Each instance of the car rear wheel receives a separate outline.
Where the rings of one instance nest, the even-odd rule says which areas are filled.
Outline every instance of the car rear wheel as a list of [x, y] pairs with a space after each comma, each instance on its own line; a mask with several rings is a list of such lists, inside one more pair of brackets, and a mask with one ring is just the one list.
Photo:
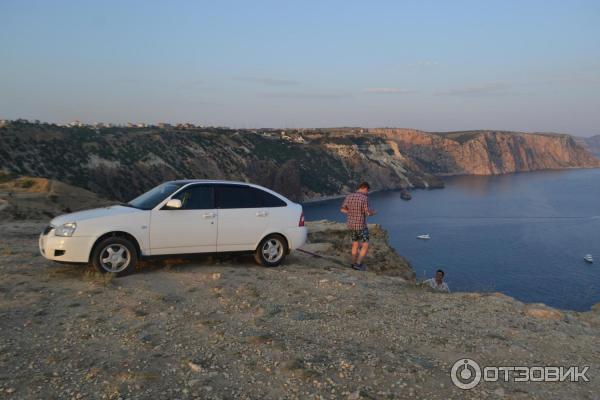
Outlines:
[[288, 252], [288, 248], [287, 241], [280, 235], [275, 234], [268, 236], [261, 241], [255, 252], [255, 259], [258, 264], [268, 267], [275, 267], [280, 265], [284, 260]]
[[134, 271], [137, 263], [137, 253], [133, 244], [128, 239], [121, 237], [113, 236], [103, 240], [95, 246], [92, 256], [92, 263], [101, 273], [113, 273], [119, 276], [126, 275]]

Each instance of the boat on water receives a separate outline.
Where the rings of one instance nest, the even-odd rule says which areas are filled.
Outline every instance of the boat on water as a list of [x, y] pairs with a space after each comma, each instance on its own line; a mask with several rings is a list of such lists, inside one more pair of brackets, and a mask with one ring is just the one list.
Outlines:
[[401, 199], [406, 201], [411, 200], [412, 197], [409, 191], [403, 190], [400, 195]]
[[591, 254], [588, 254], [584, 256], [584, 260], [589, 263], [593, 263], [593, 258]]
[[423, 234], [416, 237], [419, 239], [426, 240], [432, 239], [431, 238], [429, 234]]

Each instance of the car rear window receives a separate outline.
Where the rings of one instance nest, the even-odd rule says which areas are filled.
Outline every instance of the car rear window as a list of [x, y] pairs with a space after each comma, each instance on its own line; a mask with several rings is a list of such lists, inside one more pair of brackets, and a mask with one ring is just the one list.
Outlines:
[[288, 205], [284, 202], [284, 201], [277, 197], [265, 191], [257, 189], [253, 189], [259, 192], [259, 196], [261, 197], [263, 207], [284, 207]]

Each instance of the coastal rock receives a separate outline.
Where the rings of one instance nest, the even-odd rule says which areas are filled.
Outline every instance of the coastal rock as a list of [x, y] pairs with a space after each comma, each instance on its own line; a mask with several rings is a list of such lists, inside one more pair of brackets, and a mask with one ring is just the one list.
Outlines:
[[408, 129], [373, 129], [373, 133], [384, 135], [397, 143], [400, 151], [421, 167], [434, 174], [447, 175], [467, 174], [474, 175], [493, 175], [549, 169], [556, 169], [578, 167], [600, 167], [600, 161], [569, 135], [544, 133], [536, 134], [500, 131], [474, 131], [439, 133], [431, 133]]
[[[328, 259], [333, 260], [346, 267], [351, 264], [350, 253], [351, 240], [350, 233], [344, 224], [323, 220], [321, 221], [312, 221], [307, 223], [309, 234], [306, 249]], [[414, 281], [416, 276], [409, 262], [398, 254], [390, 245], [387, 231], [377, 224], [369, 224], [370, 240], [369, 255], [365, 262], [369, 271], [392, 276], [397, 276], [409, 281]]]
[[596, 136], [586, 137], [580, 137], [576, 138], [577, 142], [581, 145], [587, 149], [594, 155], [599, 158], [600, 158], [600, 135], [594, 135]]
[[[0, 128], [0, 164], [4, 174], [50, 178], [87, 189], [105, 198], [127, 201], [162, 182], [175, 179], [226, 179], [255, 182], [278, 191], [296, 201], [334, 196], [354, 190], [360, 181], [369, 181], [373, 190], [421, 188], [439, 188], [445, 186], [440, 176], [463, 174], [488, 175], [548, 169], [600, 166], [600, 162], [568, 135], [488, 131], [456, 132], [440, 134], [407, 129], [373, 129], [345, 128], [294, 130], [283, 133], [267, 130], [235, 130], [223, 128], [200, 128], [186, 129], [153, 127], [137, 128], [118, 127], [97, 129], [90, 127], [73, 128], [18, 122], [10, 122]], [[69, 162], [65, 161], [64, 154], [69, 154]]]
[[409, 191], [405, 190], [402, 190], [400, 195], [401, 199], [406, 200], [408, 200], [407, 201], [412, 199], [412, 196]]
[[[591, 375], [600, 368], [596, 355], [600, 344], [600, 324], [597, 312], [558, 311], [537, 303], [527, 306], [507, 296], [495, 294], [437, 293], [419, 287], [399, 276], [353, 270], [347, 266], [348, 244], [344, 225], [321, 221], [309, 226], [317, 257], [295, 251], [280, 268], [259, 268], [250, 257], [177, 257], [177, 268], [165, 268], [172, 260], [150, 260], [135, 274], [107, 282], [105, 276], [83, 266], [53, 265], [34, 252], [38, 232], [46, 222], [24, 220], [16, 222], [0, 221], [0, 295], [2, 299], [2, 324], [0, 370], [4, 373], [0, 392], [10, 398], [146, 398], [285, 399], [374, 398], [474, 399], [513, 398], [541, 399], [556, 398], [593, 398], [593, 393], [600, 393], [600, 382]], [[530, 384], [483, 382], [470, 392], [453, 386], [449, 377], [453, 363], [466, 356], [483, 365], [589, 365], [591, 381], [581, 384]], [[380, 262], [399, 262], [393, 250], [386, 250], [385, 234], [372, 225], [373, 248], [384, 258], [369, 258], [369, 268]]]
[[526, 315], [536, 318], [550, 320], [560, 320], [564, 319], [564, 314], [558, 310], [546, 307], [542, 305], [537, 305], [533, 304], [535, 305], [530, 305], [526, 307], [524, 311]]
[[[374, 190], [437, 186], [442, 185], [440, 180], [395, 151], [384, 137], [362, 134], [350, 129], [339, 135], [333, 132], [314, 130], [307, 132], [297, 131], [284, 135], [270, 131], [234, 130], [224, 128], [186, 129], [149, 127], [141, 129], [129, 128], [101, 128], [81, 127], [74, 129], [60, 126], [11, 122], [0, 128], [0, 140], [3, 144], [0, 154], [0, 165], [8, 174], [39, 176], [61, 181], [93, 191], [104, 197], [121, 201], [128, 201], [164, 181], [176, 179], [225, 179], [256, 182], [280, 192], [295, 201], [326, 197], [354, 190], [358, 183], [365, 180], [370, 182]], [[68, 164], [64, 159], [64, 154], [70, 155]]]
[[19, 220], [36, 219], [49, 219], [55, 216], [80, 210], [100, 207], [115, 204], [89, 191], [54, 180], [24, 176], [23, 177], [0, 180], [0, 217], [4, 219], [15, 219]]

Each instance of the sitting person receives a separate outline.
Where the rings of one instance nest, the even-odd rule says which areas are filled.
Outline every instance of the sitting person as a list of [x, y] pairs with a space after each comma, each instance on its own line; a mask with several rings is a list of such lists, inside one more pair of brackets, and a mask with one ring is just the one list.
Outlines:
[[431, 278], [427, 280], [426, 280], [422, 283], [430, 286], [434, 290], [443, 292], [450, 293], [450, 290], [447, 284], [443, 281], [445, 274], [443, 270], [439, 269], [436, 272], [435, 278]]

